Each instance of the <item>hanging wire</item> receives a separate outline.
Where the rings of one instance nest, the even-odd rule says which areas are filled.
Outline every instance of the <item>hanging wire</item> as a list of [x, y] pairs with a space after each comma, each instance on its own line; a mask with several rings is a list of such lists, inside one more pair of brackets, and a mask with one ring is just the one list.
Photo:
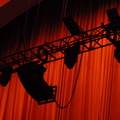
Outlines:
[[[64, 82], [64, 73], [65, 75], [64, 68], [64, 64], [62, 64], [62, 70], [61, 70], [63, 74], [62, 73], [62, 78], [60, 86], [59, 99], [59, 104], [62, 103], [62, 98], [61, 98], [63, 91], [62, 87]], [[62, 114], [61, 116], [62, 112], [60, 110], [59, 106], [58, 109], [59, 107], [58, 112], [58, 120], [61, 120], [61, 118]]]
[[[112, 73], [110, 81], [110, 86], [109, 90], [110, 94], [109, 92], [110, 96], [109, 94], [108, 108], [108, 120], [110, 120], [110, 116], [111, 104], [112, 98], [112, 94], [113, 90], [112, 92], [113, 86], [113, 82], [114, 78], [113, 80], [114, 76], [114, 72], [112, 71], [115, 71], [115, 66], [114, 68], [115, 64], [114, 66], [115, 61], [114, 63], [114, 57], [109, 56], [111, 57], [110, 61], [111, 59], [110, 64], [110, 72]], [[112, 63], [112, 68], [111, 66]], [[109, 76], [110, 76], [110, 75], [109, 74]]]
[[24, 50], [26, 45], [25, 40], [25, 34], [24, 34], [26, 31], [25, 32], [27, 23], [29, 9], [30, 5], [30, 0], [26, 0], [28, 1], [27, 4], [27, 8], [25, 18], [23, 29], [22, 33], [23, 34], [19, 35], [23, 37], [20, 37], [20, 39], [18, 43], [18, 45], [15, 52], [17, 52], [19, 49], [21, 45], [21, 42], [24, 47]]
[[64, 109], [68, 107], [68, 106], [71, 102], [73, 98], [76, 88], [78, 80], [80, 70], [82, 62], [83, 54], [82, 52], [81, 55], [79, 66], [77, 73], [77, 76], [76, 77], [74, 86], [72, 92], [69, 102], [64, 106], [62, 106], [57, 102], [59, 101], [55, 101], [57, 106], [62, 109]]
[[34, 24], [33, 32], [31, 33], [33, 33], [32, 36], [33, 34], [32, 38], [34, 35], [35, 32], [36, 34], [36, 39], [38, 35], [38, 33], [39, 31], [37, 26], [41, 27], [40, 26], [39, 20], [40, 8], [40, 3], [41, 5], [40, 0], [38, 2], [36, 13], [36, 16]]

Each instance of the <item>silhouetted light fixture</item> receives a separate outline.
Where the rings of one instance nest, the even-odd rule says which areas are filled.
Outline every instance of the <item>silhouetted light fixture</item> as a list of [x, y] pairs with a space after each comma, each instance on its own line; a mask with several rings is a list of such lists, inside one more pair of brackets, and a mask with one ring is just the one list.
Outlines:
[[18, 68], [17, 67], [17, 72], [21, 82], [22, 82], [23, 85], [26, 90], [31, 96], [33, 98], [37, 101], [38, 101], [39, 105], [42, 102], [46, 103], [43, 101], [52, 100], [48, 102], [50, 102], [53, 101], [54, 97], [54, 92], [53, 87], [49, 86], [45, 81], [44, 82], [43, 75], [46, 70], [45, 66], [44, 68], [43, 65], [39, 64], [36, 63], [38, 62], [32, 62], [22, 65]]
[[77, 24], [72, 17], [66, 17], [62, 19], [64, 20], [63, 21], [69, 31], [72, 35], [72, 36], [81, 34], [81, 32], [78, 25]]
[[64, 62], [69, 69], [72, 69], [77, 61], [78, 55], [80, 51], [80, 44], [78, 42], [74, 43], [75, 44], [71, 47], [68, 47], [68, 48], [64, 50], [65, 54]]
[[115, 51], [114, 52], [114, 56], [119, 63], [120, 63], [120, 41], [117, 41], [115, 45], [116, 47]]
[[0, 71], [0, 83], [2, 86], [6, 86], [11, 79], [11, 75], [13, 71], [14, 70], [10, 67], [7, 67], [3, 69]]
[[[114, 52], [114, 56], [119, 63], [120, 63], [120, 41], [116, 41], [117, 31], [119, 28], [120, 30], [120, 18], [118, 12], [116, 8], [111, 8], [113, 9], [110, 9], [106, 11], [110, 22], [110, 25], [109, 26], [106, 34], [108, 39], [113, 43], [116, 48]], [[113, 32], [114, 36], [113, 40], [110, 36], [110, 33], [111, 29]]]
[[111, 27], [114, 29], [119, 29], [120, 27], [120, 18], [118, 12], [116, 8], [111, 8], [113, 9], [110, 9], [106, 11], [110, 22], [111, 23]]

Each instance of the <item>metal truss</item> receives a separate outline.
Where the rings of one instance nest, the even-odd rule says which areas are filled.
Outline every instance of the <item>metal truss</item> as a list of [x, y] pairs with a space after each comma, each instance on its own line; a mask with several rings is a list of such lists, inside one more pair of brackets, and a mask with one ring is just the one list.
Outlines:
[[[107, 46], [115, 43], [112, 42], [112, 38], [114, 39], [115, 37], [116, 41], [119, 41], [120, 39], [119, 35], [120, 31], [118, 30], [116, 31], [116, 35], [114, 32], [109, 26], [110, 26], [110, 24], [104, 25], [102, 24], [101, 26], [90, 30], [84, 31], [79, 35], [65, 37], [65, 38], [60, 39], [47, 43], [49, 42], [47, 42], [42, 45], [25, 50], [17, 53], [12, 54], [8, 56], [0, 58], [0, 70], [1, 70], [8, 66], [13, 67], [16, 65], [19, 66], [26, 63], [37, 60], [39, 60], [41, 65], [42, 64], [43, 64], [58, 60], [64, 58], [65, 54], [64, 50], [75, 45], [73, 44], [77, 42], [80, 46], [80, 50], [79, 54], [82, 53], [96, 49]], [[103, 39], [106, 38], [110, 40]], [[109, 27], [109, 31], [108, 29]]]

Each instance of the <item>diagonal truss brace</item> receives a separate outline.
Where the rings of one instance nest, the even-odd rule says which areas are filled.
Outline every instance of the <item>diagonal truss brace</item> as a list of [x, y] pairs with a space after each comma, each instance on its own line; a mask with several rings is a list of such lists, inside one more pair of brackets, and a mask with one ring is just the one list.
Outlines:
[[[65, 54], [64, 50], [68, 48], [73, 46], [76, 41], [80, 46], [80, 52], [78, 53], [83, 53], [89, 51], [103, 47], [113, 44], [110, 40], [106, 40], [103, 38], [105, 38], [109, 39], [106, 32], [107, 31], [106, 28], [107, 28], [111, 25], [109, 24], [105, 25], [101, 25], [101, 26], [90, 30], [84, 31], [79, 35], [74, 36], [70, 36], [60, 39], [47, 43], [47, 42], [42, 45], [35, 47], [22, 51], [21, 51], [17, 53], [12, 54], [8, 56], [0, 58], [0, 70], [1, 70], [8, 66], [12, 67], [16, 65], [19, 66], [26, 63], [36, 60], [39, 60], [41, 64], [43, 64], [58, 60], [64, 58]], [[116, 41], [119, 41], [120, 39], [120, 31], [117, 30], [116, 36], [117, 34]], [[115, 35], [114, 34], [112, 30], [109, 31], [109, 36], [110, 38], [114, 38]]]

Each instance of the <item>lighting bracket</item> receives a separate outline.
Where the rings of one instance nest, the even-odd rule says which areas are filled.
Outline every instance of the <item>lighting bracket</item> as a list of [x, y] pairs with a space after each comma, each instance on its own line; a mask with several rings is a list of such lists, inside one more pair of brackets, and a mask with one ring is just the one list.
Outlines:
[[54, 99], [56, 98], [57, 86], [52, 86], [53, 92], [53, 98], [51, 99], [46, 100], [42, 101], [38, 101], [38, 105], [49, 103], [57, 101]]

